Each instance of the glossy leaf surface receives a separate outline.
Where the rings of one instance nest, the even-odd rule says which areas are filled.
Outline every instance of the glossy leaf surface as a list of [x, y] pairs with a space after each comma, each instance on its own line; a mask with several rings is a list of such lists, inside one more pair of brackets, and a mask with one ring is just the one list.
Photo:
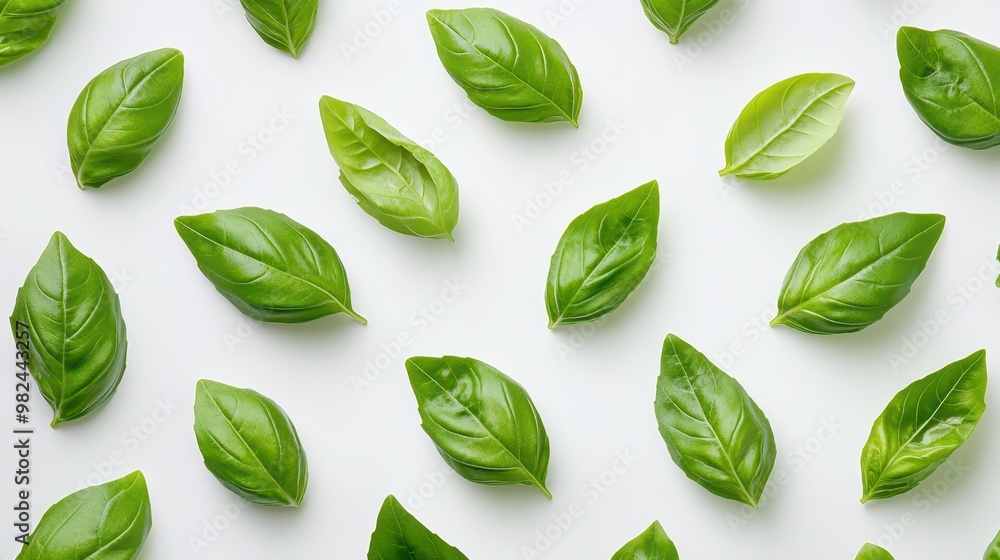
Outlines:
[[906, 98], [923, 122], [942, 139], [952, 144], [975, 149], [986, 149], [1000, 144], [1000, 49], [994, 46], [959, 32], [948, 30], [930, 31], [904, 26], [899, 29], [897, 36], [897, 51], [900, 64], [900, 78]]
[[441, 63], [456, 82], [463, 88], [472, 102], [496, 117], [506, 121], [533, 122], [568, 121], [576, 127], [582, 104], [583, 94], [577, 70], [560, 44], [534, 26], [495, 9], [487, 8], [469, 8], [454, 10], [430, 10], [426, 15]]
[[675, 463], [690, 478], [715, 495], [756, 507], [773, 468], [776, 455], [775, 439], [767, 418], [738, 382], [714, 365], [701, 353], [672, 333], [664, 341], [655, 402], [655, 410], [660, 432]]
[[84, 417], [105, 404], [116, 392], [125, 370], [127, 349], [126, 330], [119, 299], [109, 278], [97, 263], [76, 249], [64, 234], [56, 232], [18, 292], [14, 310], [10, 320], [15, 337], [20, 331], [27, 330], [29, 351], [28, 367], [42, 395], [53, 410], [52, 426]]
[[269, 210], [249, 207], [192, 216], [177, 217], [174, 227], [197, 261], [200, 269], [219, 291], [243, 313], [257, 320], [282, 323], [299, 323], [342, 312], [361, 322], [367, 322], [351, 307], [351, 294], [345, 270], [334, 248], [316, 233], [283, 214]]
[[656, 257], [658, 224], [660, 212], [659, 188], [657, 182], [653, 181], [612, 200], [597, 205], [572, 221], [561, 238], [551, 259], [545, 298], [551, 328], [595, 320], [617, 309], [644, 279]]
[[545, 485], [549, 459], [549, 441], [539, 413], [525, 389], [512, 379], [491, 366], [475, 359], [446, 356], [441, 358], [415, 357], [406, 360], [406, 368], [417, 402], [423, 428], [435, 444], [443, 458], [458, 474], [473, 482], [489, 485], [523, 484], [537, 487], [547, 496], [551, 497]]
[[100, 73], [81, 92], [71, 111], [67, 128], [67, 134], [72, 170], [81, 189], [101, 187], [110, 180], [132, 172], [145, 160], [164, 134], [175, 116], [181, 97], [184, 73], [184, 59], [182, 53], [175, 49], [166, 48], [146, 53], [120, 62]]
[[72, 493], [53, 505], [45, 512], [28, 541], [15, 560], [132, 560], [138, 558], [152, 525], [151, 505], [145, 479], [141, 472], [137, 471], [118, 479]]
[[883, 318], [885, 314], [908, 295], [912, 286], [925, 267], [944, 229], [946, 217], [935, 214], [918, 214], [896, 213], [859, 222], [842, 224], [814, 239], [802, 249], [786, 276], [778, 299], [778, 313], [771, 326], [782, 324], [803, 332], [818, 334], [836, 334], [860, 331]]
[[206, 467], [223, 486], [243, 498], [254, 503], [271, 506], [299, 506], [304, 498], [308, 482], [307, 458], [294, 425], [282, 408], [270, 399], [252, 390], [238, 388], [208, 380], [202, 380], [197, 383], [194, 411], [195, 417], [194, 430]]
[[390, 494], [386, 499], [378, 515], [377, 525], [371, 537], [367, 559], [372, 560], [469, 560], [465, 555], [425, 527], [422, 523], [405, 510], [396, 498]]
[[10, 64], [35, 51], [46, 42], [56, 22], [58, 13], [67, 0], [0, 0], [0, 67]]
[[665, 533], [660, 523], [656, 521], [646, 530], [614, 554], [610, 560], [680, 560], [674, 544]]
[[984, 349], [912, 383], [895, 396], [875, 422], [862, 453], [863, 502], [892, 497], [909, 491], [929, 476], [940, 466], [969, 438], [986, 408], [985, 398], [987, 382], [986, 355]]

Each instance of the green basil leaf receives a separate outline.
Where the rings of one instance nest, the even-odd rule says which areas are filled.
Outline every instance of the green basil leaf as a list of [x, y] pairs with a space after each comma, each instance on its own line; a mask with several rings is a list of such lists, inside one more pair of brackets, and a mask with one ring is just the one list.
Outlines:
[[140, 470], [118, 479], [72, 493], [53, 505], [44, 513], [35, 530], [15, 560], [132, 560], [138, 557], [152, 525], [151, 505], [145, 480]]
[[248, 21], [264, 42], [273, 47], [297, 57], [313, 30], [318, 10], [318, 0], [240, 0]]
[[[999, 275], [995, 283], [996, 287], [1000, 287], [1000, 277]], [[1000, 248], [998, 248], [998, 252], [997, 257], [998, 262], [1000, 262]]]
[[25, 324], [30, 336], [28, 367], [41, 393], [53, 410], [52, 427], [83, 417], [105, 404], [115, 393], [125, 371], [127, 347], [126, 328], [121, 311], [119, 298], [106, 274], [97, 263], [76, 249], [64, 234], [56, 232], [18, 291], [14, 310], [10, 320], [15, 335], [24, 328], [17, 328], [17, 323]]
[[669, 334], [664, 342], [655, 403], [655, 410], [660, 432], [674, 461], [687, 476], [715, 495], [756, 507], [775, 463], [776, 447], [772, 429], [765, 415], [737, 381], [718, 368], [701, 353], [675, 335]]
[[175, 228], [194, 256], [201, 270], [221, 294], [247, 316], [262, 321], [282, 323], [299, 323], [342, 312], [364, 324], [366, 320], [353, 310], [346, 272], [334, 248], [317, 234], [283, 214], [265, 209], [248, 207], [192, 216], [177, 217]]
[[308, 468], [306, 455], [294, 426], [284, 410], [268, 397], [249, 389], [242, 389], [209, 380], [200, 380], [197, 385], [194, 409], [196, 438], [206, 466], [224, 487], [250, 502], [271, 506], [299, 506], [304, 498], [308, 482]]
[[470, 8], [455, 10], [430, 10], [427, 14], [428, 23], [441, 61], [448, 73], [465, 91], [472, 102], [500, 120], [521, 122], [544, 122], [567, 121], [577, 127], [583, 99], [583, 93], [577, 71], [560, 44], [532, 25], [497, 10], [488, 8]]
[[447, 543], [436, 534], [430, 531], [402, 506], [394, 496], [390, 495], [385, 500], [378, 515], [376, 527], [371, 536], [369, 550], [367, 556], [368, 560], [469, 560], [464, 554]]
[[361, 107], [325, 95], [320, 101], [320, 113], [330, 151], [341, 171], [340, 180], [362, 209], [386, 227], [400, 233], [421, 237], [455, 239], [451, 236], [459, 214], [458, 186], [454, 176], [433, 154], [404, 136], [380, 117]]
[[525, 389], [515, 381], [486, 363], [470, 358], [446, 356], [440, 358], [412, 357], [405, 364], [417, 402], [423, 428], [435, 444], [444, 460], [461, 476], [473, 482], [489, 485], [523, 484], [539, 488], [547, 497], [552, 498], [545, 485], [549, 459], [549, 441], [539, 413]]
[[8, 65], [33, 52], [46, 42], [56, 21], [58, 13], [67, 0], [0, 0], [0, 67]]
[[943, 140], [952, 144], [974, 149], [986, 149], [1000, 144], [1000, 106], [996, 103], [1000, 92], [1000, 49], [994, 46], [959, 32], [949, 30], [929, 31], [911, 27], [900, 27], [897, 36], [897, 51], [900, 64], [900, 77], [906, 98], [923, 122]]
[[719, 0], [641, 0], [646, 15], [653, 24], [668, 35], [671, 44], [677, 44], [681, 36], [691, 25], [711, 8], [717, 4]]
[[884, 549], [876, 545], [869, 543], [865, 544], [856, 557], [856, 560], [894, 560], [891, 554]]
[[98, 74], [81, 92], [70, 113], [67, 134], [72, 169], [80, 188], [99, 188], [109, 181], [135, 170], [146, 158], [164, 134], [174, 117], [181, 97], [184, 59], [180, 50], [166, 48], [146, 53], [120, 62]]
[[835, 134], [842, 119], [843, 109], [856, 82], [840, 74], [810, 73], [792, 77], [772, 85], [754, 97], [741, 113], [731, 128], [725, 144], [726, 167], [718, 173], [722, 176], [734, 175], [740, 178], [754, 180], [773, 179], [783, 175], [818, 150]]
[[989, 548], [984, 555], [983, 560], [1000, 560], [1000, 534], [999, 532], [991, 544]]
[[868, 440], [862, 452], [861, 462], [864, 494], [861, 503], [874, 499], [889, 498], [909, 491], [933, 473], [959, 447], [969, 438], [986, 408], [985, 398], [987, 375], [985, 350], [980, 350], [929, 375], [912, 383], [895, 396], [875, 422]]
[[911, 286], [923, 270], [944, 228], [946, 217], [935, 214], [918, 214], [896, 213], [859, 222], [842, 224], [814, 239], [802, 249], [786, 276], [778, 299], [778, 314], [770, 325], [785, 325], [803, 332], [818, 334], [835, 334], [857, 332], [878, 321], [910, 292]]
[[645, 277], [656, 257], [658, 223], [660, 211], [659, 189], [656, 181], [652, 181], [619, 197], [595, 206], [572, 221], [562, 236], [551, 259], [545, 296], [550, 328], [595, 320], [617, 309], [638, 286]]
[[674, 544], [665, 533], [659, 522], [655, 521], [650, 527], [615, 553], [611, 560], [679, 560], [678, 553]]

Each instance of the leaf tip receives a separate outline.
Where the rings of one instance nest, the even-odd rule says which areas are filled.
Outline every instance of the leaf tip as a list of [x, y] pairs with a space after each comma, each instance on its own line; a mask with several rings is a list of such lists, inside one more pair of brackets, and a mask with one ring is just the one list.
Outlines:
[[538, 482], [537, 486], [541, 492], [545, 495], [547, 499], [552, 500], [553, 496], [551, 492], [547, 489], [544, 483], [540, 482]]

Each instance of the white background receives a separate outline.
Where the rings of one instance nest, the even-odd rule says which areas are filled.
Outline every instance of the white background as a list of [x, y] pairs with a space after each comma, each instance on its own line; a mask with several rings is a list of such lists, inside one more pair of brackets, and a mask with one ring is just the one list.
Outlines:
[[[11, 309], [17, 288], [56, 228], [102, 265], [118, 286], [129, 334], [128, 370], [110, 405], [84, 421], [49, 429], [50, 411], [35, 393], [33, 479], [35, 520], [53, 502], [83, 485], [143, 469], [149, 483], [155, 521], [142, 558], [195, 558], [192, 538], [205, 539], [200, 558], [363, 558], [382, 499], [394, 492], [424, 523], [474, 560], [514, 559], [575, 502], [583, 512], [541, 555], [552, 559], [605, 558], [658, 518], [686, 560], [730, 558], [851, 559], [865, 541], [881, 540], [899, 559], [978, 559], [999, 528], [1000, 415], [989, 409], [970, 441], [953, 456], [964, 475], [950, 482], [939, 474], [910, 494], [862, 507], [859, 454], [872, 422], [893, 395], [911, 381], [993, 342], [1000, 308], [992, 263], [1000, 236], [997, 152], [945, 148], [914, 114], [901, 93], [893, 36], [898, 24], [957, 29], [997, 44], [1000, 6], [983, 1], [850, 0], [836, 4], [785, 0], [723, 0], [674, 46], [645, 19], [638, 0], [578, 0], [562, 22], [549, 22], [559, 0], [498, 0], [495, 6], [536, 24], [563, 44], [580, 71], [585, 93], [581, 126], [505, 124], [476, 109], [456, 118], [465, 97], [439, 64], [424, 18], [426, 8], [467, 6], [457, 1], [407, 2], [386, 26], [371, 22], [387, 0], [323, 1], [315, 31], [299, 61], [265, 45], [228, 0], [152, 1], [70, 0], [50, 41], [39, 52], [0, 72], [0, 153], [3, 159], [0, 292]], [[203, 277], [171, 226], [176, 214], [246, 205], [276, 209], [313, 228], [337, 248], [348, 271], [358, 311], [371, 321], [366, 327], [340, 315], [302, 326], [250, 325]], [[861, 217], [863, 211], [941, 212], [950, 218], [943, 237], [912, 294], [880, 323], [856, 335], [821, 337], [765, 327], [786, 270], [803, 244], [832, 226]], [[450, 475], [420, 503], [410, 494], [448, 470], [422, 430], [402, 364], [406, 356], [449, 353], [482, 358], [523, 383], [540, 409], [551, 439], [550, 502], [532, 487], [481, 487]], [[652, 404], [662, 338], [670, 331], [684, 337], [740, 380], [771, 420], [780, 449], [768, 501], [755, 514], [705, 492], [675, 468], [656, 429]], [[454, 244], [393, 234], [361, 211], [342, 188], [324, 140], [316, 103], [323, 93], [363, 104], [418, 141], [439, 135], [433, 149], [460, 180], [462, 210]], [[596, 329], [547, 331], [543, 294], [549, 256], [568, 221], [588, 208], [653, 178], [661, 181], [661, 265], [614, 315]], [[92, 76], [123, 58], [164, 46], [179, 47], [186, 55], [185, 87], [178, 117], [155, 152], [136, 172], [97, 191], [80, 192], [69, 173], [64, 123], [76, 96]], [[298, 510], [245, 507], [233, 521], [219, 516], [235, 499], [203, 467], [191, 427], [194, 383], [204, 377], [259, 390], [283, 406], [295, 422], [308, 452], [311, 479], [304, 505]], [[841, 72], [858, 81], [838, 135], [816, 155], [780, 180], [754, 184], [719, 179], [725, 135], [744, 104], [761, 89], [791, 75], [812, 71]], [[355, 389], [366, 363], [402, 333], [413, 339], [366, 387]], [[579, 150], [601, 136], [610, 118], [627, 128], [584, 168]], [[611, 468], [618, 452], [638, 458], [594, 499], [592, 480]], [[13, 375], [0, 388], [0, 429], [13, 428]], [[366, 24], [378, 35], [349, 60], [342, 50]], [[525, 212], [526, 198], [547, 206], [519, 232], [512, 217]], [[232, 161], [241, 168], [224, 189], [205, 186]], [[455, 278], [463, 288], [456, 302], [440, 307], [434, 301]], [[565, 172], [571, 183], [553, 200], [542, 187]], [[17, 554], [5, 506], [2, 556]], [[425, 330], [411, 316], [429, 305], [440, 314]], [[295, 115], [282, 131], [269, 133], [274, 110]], [[13, 504], [12, 475], [4, 474], [0, 503]], [[14, 471], [13, 449], [0, 453], [0, 473]], [[249, 160], [247, 136], [271, 141]], [[825, 420], [840, 426], [826, 443], [817, 440]], [[157, 424], [158, 401], [177, 407]], [[914, 337], [921, 348], [892, 363]], [[101, 475], [110, 456], [122, 463]], [[123, 436], [135, 428], [146, 441]], [[227, 527], [215, 535], [205, 523]]]

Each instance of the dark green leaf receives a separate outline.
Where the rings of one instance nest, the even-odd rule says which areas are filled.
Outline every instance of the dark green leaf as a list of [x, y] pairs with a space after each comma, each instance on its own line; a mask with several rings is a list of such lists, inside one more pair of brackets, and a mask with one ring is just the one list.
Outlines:
[[80, 188], [98, 188], [113, 179], [131, 172], [141, 164], [159, 141], [174, 118], [181, 96], [184, 71], [184, 60], [181, 51], [167, 48], [150, 52], [122, 61], [100, 73], [82, 91], [72, 109], [68, 122], [67, 133], [72, 169]]
[[810, 73], [792, 77], [771, 86], [755, 96], [739, 115], [728, 135], [725, 146], [726, 167], [718, 173], [723, 176], [731, 174], [744, 179], [774, 179], [784, 174], [818, 150], [835, 134], [841, 121], [844, 107], [855, 83], [852, 79], [838, 74]]
[[125, 371], [126, 363], [126, 327], [122, 317], [119, 298], [106, 274], [97, 263], [76, 249], [62, 233], [56, 232], [18, 292], [14, 311], [10, 319], [16, 337], [18, 322], [25, 324], [30, 335], [29, 368], [40, 392], [53, 409], [52, 426], [81, 418], [103, 405], [114, 395]]
[[56, 21], [58, 13], [67, 0], [0, 0], [0, 67], [8, 65], [33, 52], [46, 42]]
[[652, 181], [619, 197], [595, 206], [572, 221], [561, 238], [551, 260], [546, 290], [546, 304], [551, 328], [594, 320], [617, 309], [638, 286], [645, 277], [656, 257], [657, 235], [660, 207], [659, 189], [656, 181]]
[[910, 292], [911, 287], [923, 270], [945, 226], [945, 217], [937, 214], [917, 214], [897, 213], [860, 222], [842, 224], [814, 239], [802, 249], [785, 278], [778, 302], [778, 313], [771, 326], [782, 324], [803, 332], [818, 334], [835, 334], [857, 332], [878, 321]]
[[28, 541], [15, 560], [132, 560], [138, 557], [152, 525], [151, 507], [145, 479], [139, 470], [119, 479], [104, 484], [83, 489], [67, 496], [52, 506], [45, 512]]
[[251, 502], [271, 506], [299, 506], [304, 498], [308, 482], [308, 469], [306, 455], [294, 426], [286, 414], [274, 401], [252, 390], [237, 388], [209, 380], [197, 382], [194, 431], [206, 466], [224, 487]]
[[949, 30], [929, 31], [911, 27], [900, 27], [897, 36], [897, 51], [901, 67], [900, 77], [905, 95], [918, 115], [930, 129], [945, 141], [955, 145], [976, 149], [984, 149], [1000, 145], [1000, 49], [994, 46], [959, 32]]
[[657, 385], [655, 410], [660, 432], [675, 463], [693, 480], [714, 494], [756, 507], [773, 468], [776, 455], [775, 440], [769, 423], [764, 414], [739, 383], [713, 364], [700, 352], [673, 334], [666, 336], [661, 359], [661, 371]]
[[341, 170], [340, 181], [365, 212], [393, 231], [421, 237], [453, 239], [452, 232], [458, 220], [459, 207], [457, 182], [451, 173], [435, 156], [403, 135], [381, 118], [362, 107], [325, 96], [320, 99], [320, 112], [330, 151]]
[[860, 552], [859, 552], [855, 560], [893, 560], [893, 558], [889, 552], [882, 548], [876, 545], [868, 543], [864, 545]]
[[353, 311], [346, 273], [336, 251], [316, 233], [283, 214], [258, 208], [248, 207], [193, 216], [178, 217], [175, 221], [175, 228], [194, 256], [201, 270], [217, 289], [243, 313], [257, 320], [282, 323], [299, 323], [342, 312], [365, 324], [366, 320]]
[[313, 30], [319, 4], [318, 0], [240, 0], [248, 20], [264, 42], [297, 58], [301, 49]]
[[711, 8], [717, 4], [719, 0], [641, 0], [645, 12], [650, 21], [658, 28], [668, 34], [671, 44], [677, 44], [681, 36], [691, 25]]
[[466, 92], [471, 101], [495, 117], [508, 121], [529, 122], [568, 121], [576, 127], [584, 95], [576, 69], [559, 43], [531, 25], [498, 10], [487, 8], [469, 8], [456, 10], [429, 10], [427, 17], [438, 54], [446, 70]]
[[386, 499], [379, 513], [375, 530], [372, 534], [367, 559], [372, 560], [469, 560], [466, 556], [457, 549], [451, 546], [434, 533], [430, 531], [406, 510], [402, 506], [394, 496], [390, 495]]
[[523, 484], [537, 487], [547, 496], [552, 498], [545, 485], [549, 459], [549, 441], [538, 412], [525, 389], [512, 379], [489, 365], [474, 359], [446, 356], [441, 358], [415, 357], [408, 359], [405, 365], [417, 402], [423, 428], [436, 445], [444, 460], [460, 475], [473, 482], [489, 485]]
[[680, 560], [674, 544], [667, 536], [659, 522], [655, 521], [650, 527], [615, 553], [611, 560]]
[[875, 422], [868, 440], [862, 452], [861, 462], [864, 494], [861, 502], [892, 497], [909, 491], [929, 476], [941, 465], [969, 438], [986, 408], [985, 397], [987, 378], [985, 350], [980, 350], [909, 385], [895, 396]]

